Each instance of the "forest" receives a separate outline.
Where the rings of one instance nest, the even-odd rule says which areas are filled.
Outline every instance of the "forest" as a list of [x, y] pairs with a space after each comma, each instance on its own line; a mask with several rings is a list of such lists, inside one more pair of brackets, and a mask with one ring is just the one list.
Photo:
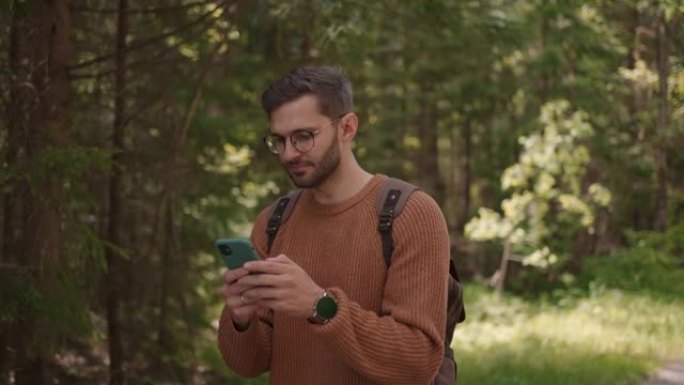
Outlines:
[[0, 384], [267, 384], [269, 375], [243, 380], [224, 365], [216, 345], [218, 318], [223, 305], [220, 293], [224, 265], [212, 248], [216, 238], [248, 236], [257, 213], [294, 187], [276, 159], [262, 144], [270, 124], [260, 105], [261, 92], [273, 81], [299, 65], [338, 65], [352, 81], [359, 126], [354, 152], [364, 169], [408, 180], [430, 194], [440, 206], [449, 227], [453, 257], [464, 284], [467, 320], [457, 328], [454, 343], [461, 384], [638, 384], [667, 360], [684, 360], [684, 43], [684, 0], [85, 0], [1, 0], [0, 9]]

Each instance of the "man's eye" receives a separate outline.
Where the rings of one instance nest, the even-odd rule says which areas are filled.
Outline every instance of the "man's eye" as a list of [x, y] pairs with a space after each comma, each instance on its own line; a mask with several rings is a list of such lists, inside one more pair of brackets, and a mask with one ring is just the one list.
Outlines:
[[293, 139], [296, 141], [304, 141], [310, 139], [312, 136], [312, 134], [308, 132], [301, 132], [293, 135]]

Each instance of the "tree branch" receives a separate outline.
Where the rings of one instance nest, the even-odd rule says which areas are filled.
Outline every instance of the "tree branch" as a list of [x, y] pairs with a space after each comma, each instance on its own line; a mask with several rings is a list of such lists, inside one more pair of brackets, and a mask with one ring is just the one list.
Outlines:
[[[211, 24], [207, 24], [206, 26], [194, 33], [187, 36], [187, 38], [176, 43], [165, 47], [151, 58], [142, 59], [135, 61], [131, 61], [127, 63], [127, 69], [131, 69], [143, 64], [157, 61], [175, 50], [190, 39], [202, 34], [212, 26]], [[97, 78], [114, 74], [115, 68], [109, 68], [98, 72], [92, 73], [75, 74], [70, 71], [70, 78], [76, 80]], [[170, 61], [163, 61], [166, 63], [172, 63], [179, 62], [182, 60], [174, 60]]]
[[202, 90], [207, 80], [209, 72], [217, 56], [219, 55], [221, 48], [225, 43], [223, 39], [216, 43], [206, 60], [202, 69], [202, 71], [198, 77], [197, 82], [190, 105], [185, 115], [183, 123], [180, 130], [176, 136], [174, 143], [173, 156], [175, 158], [179, 155], [178, 153], [185, 144], [186, 137], [193, 119], [197, 110], [202, 94]]
[[[216, 0], [205, 0], [201, 1], [197, 1], [185, 4], [186, 5], [153, 8], [145, 9], [131, 9], [126, 11], [127, 14], [155, 14], [179, 11], [203, 5], [214, 2]], [[97, 9], [79, 6], [71, 6], [70, 9], [73, 12], [108, 14], [116, 14], [120, 11], [114, 8]]]
[[[229, 0], [223, 0], [212, 10], [202, 15], [196, 19], [171, 31], [140, 41], [132, 43], [126, 46], [125, 51], [127, 53], [144, 47], [174, 35], [185, 30], [190, 29], [199, 24], [212, 15], [227, 4]], [[102, 56], [80, 63], [74, 65], [69, 68], [70, 70], [74, 70], [90, 66], [113, 58], [116, 56], [116, 52], [111, 52]]]
[[0, 271], [27, 271], [36, 272], [39, 270], [38, 267], [33, 266], [21, 265], [9, 263], [0, 263]]

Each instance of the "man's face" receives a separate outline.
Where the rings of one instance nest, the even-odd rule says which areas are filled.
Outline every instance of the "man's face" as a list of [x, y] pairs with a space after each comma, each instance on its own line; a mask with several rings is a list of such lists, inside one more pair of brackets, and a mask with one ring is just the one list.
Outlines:
[[[320, 186], [331, 175], [336, 171], [340, 163], [341, 155], [337, 133], [336, 122], [319, 112], [316, 97], [312, 95], [305, 95], [276, 109], [271, 115], [271, 133], [279, 136], [285, 139], [285, 148], [278, 156], [286, 171], [295, 185], [301, 188], [311, 188]], [[313, 134], [313, 147], [305, 152], [297, 150], [293, 145], [290, 139], [293, 134], [305, 131]]]

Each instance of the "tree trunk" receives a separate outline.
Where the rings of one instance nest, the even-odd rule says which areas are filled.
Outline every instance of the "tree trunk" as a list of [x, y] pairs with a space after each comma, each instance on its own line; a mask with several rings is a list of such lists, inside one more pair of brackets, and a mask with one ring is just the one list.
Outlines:
[[[21, 98], [20, 87], [23, 75], [20, 75], [21, 67], [21, 54], [20, 49], [23, 45], [20, 36], [25, 36], [25, 29], [26, 20], [20, 17], [16, 11], [12, 15], [9, 33], [10, 38], [8, 54], [10, 83], [9, 96], [6, 118], [7, 136], [7, 147], [5, 157], [5, 163], [11, 170], [18, 167], [17, 161], [21, 145], [20, 134], [25, 124], [24, 111], [25, 104]], [[2, 243], [0, 262], [10, 265], [16, 265], [19, 269], [18, 258], [18, 240], [23, 220], [18, 210], [23, 203], [19, 200], [23, 195], [18, 192], [26, 184], [14, 179], [10, 183], [10, 190], [3, 195], [3, 220]], [[0, 328], [0, 378], [0, 383], [9, 385], [13, 370], [13, 361], [15, 357], [9, 352], [18, 351], [17, 330], [13, 330], [13, 325], [1, 323]], [[5, 272], [1, 271], [0, 279], [4, 279]], [[9, 224], [19, 224], [18, 226]]]
[[[122, 165], [124, 146], [125, 102], [124, 93], [126, 86], [126, 37], [128, 33], [128, 22], [127, 15], [128, 5], [127, 0], [119, 0], [118, 9], [116, 58], [116, 69], [114, 90], [115, 94], [114, 107], [114, 120], [112, 144], [113, 150], [112, 160], [114, 165], [110, 181], [109, 204], [109, 219], [108, 238], [113, 245], [121, 246], [122, 240], [121, 234], [122, 216]], [[124, 385], [123, 348], [120, 313], [121, 309], [121, 292], [122, 279], [120, 269], [121, 257], [115, 249], [107, 248], [107, 295], [106, 304], [110, 367], [110, 385]]]
[[655, 146], [654, 153], [657, 172], [656, 213], [654, 224], [654, 229], [658, 231], [664, 232], [667, 227], [668, 191], [667, 184], [668, 171], [667, 154], [664, 146], [669, 117], [668, 96], [669, 60], [667, 28], [664, 11], [660, 11], [656, 19], [657, 64], [659, 88], [658, 91], [658, 115], [654, 137]]
[[302, 25], [304, 28], [302, 32], [302, 40], [300, 48], [301, 56], [303, 63], [306, 63], [313, 58], [313, 54], [314, 44], [312, 35], [315, 30], [315, 25], [316, 15], [315, 6], [312, 0], [307, 0], [302, 11], [303, 19]]
[[[647, 103], [647, 95], [642, 86], [638, 82], [634, 82], [632, 95], [633, 99], [628, 105], [628, 109], [630, 116], [630, 122], [635, 128], [633, 133], [635, 142], [640, 143], [644, 141], [646, 124], [641, 124], [639, 116], [644, 110]], [[631, 18], [630, 31], [633, 35], [633, 44], [632, 49], [628, 58], [628, 68], [634, 69], [639, 61], [643, 60], [645, 55], [644, 29], [642, 25], [643, 21], [643, 15], [635, 5], [631, 12]], [[632, 209], [633, 228], [637, 230], [649, 227], [651, 223], [644, 225], [645, 220], [648, 216], [645, 211], [650, 209], [641, 204], [633, 204]], [[643, 184], [639, 182], [637, 178], [631, 178], [634, 180], [631, 187], [637, 196], [643, 194]]]
[[463, 146], [461, 157], [462, 176], [461, 193], [461, 199], [459, 207], [460, 215], [460, 219], [458, 220], [457, 231], [463, 237], [465, 225], [467, 221], [471, 203], [471, 195], [470, 195], [472, 175], [471, 174], [472, 131], [472, 124], [469, 118], [464, 123], [461, 130]]
[[216, 43], [203, 65], [196, 84], [192, 97], [183, 117], [182, 124], [174, 133], [174, 137], [170, 154], [165, 166], [164, 175], [169, 177], [165, 180], [164, 186], [154, 218], [155, 218], [153, 234], [151, 238], [150, 249], [154, 246], [158, 227], [161, 227], [160, 223], [163, 216], [162, 212], [166, 209], [164, 247], [160, 269], [162, 273], [159, 303], [160, 314], [158, 319], [157, 338], [160, 349], [165, 350], [172, 348], [173, 341], [167, 325], [168, 311], [168, 304], [171, 288], [171, 275], [175, 266], [177, 270], [178, 263], [175, 262], [175, 258], [179, 253], [179, 243], [180, 235], [176, 223], [176, 209], [177, 205], [173, 191], [178, 188], [179, 176], [176, 171], [179, 163], [184, 162], [187, 136], [193, 119], [197, 112], [202, 96], [202, 91], [208, 78], [211, 68], [225, 43], [222, 39]]
[[[20, 37], [23, 22], [15, 10], [13, 14], [9, 32], [10, 38], [8, 56], [9, 60], [10, 80], [9, 98], [6, 118], [7, 136], [7, 144], [5, 158], [6, 165], [10, 168], [17, 168], [17, 160], [21, 146], [20, 137], [23, 122], [25, 121], [23, 103], [20, 92], [21, 76]], [[2, 252], [0, 256], [0, 262], [11, 264], [16, 262], [17, 227], [9, 225], [17, 222], [20, 217], [16, 211], [19, 206], [17, 201], [22, 195], [18, 194], [18, 182], [13, 180], [15, 189], [3, 195], [3, 213]]]
[[510, 242], [507, 238], [504, 241], [504, 247], [502, 255], [500, 267], [497, 273], [495, 284], [496, 286], [496, 294], [498, 298], [502, 298], [507, 274], [508, 265], [510, 258]]
[[446, 187], [440, 175], [437, 123], [434, 107], [429, 100], [433, 90], [427, 81], [421, 81], [421, 90], [423, 97], [419, 103], [418, 129], [421, 146], [418, 154], [419, 176], [422, 180], [423, 186], [434, 198], [440, 207], [444, 208], [446, 199]]
[[[5, 213], [19, 229], [8, 231], [9, 251], [18, 264], [30, 273], [30, 281], [35, 290], [42, 292], [50, 292], [55, 289], [51, 274], [60, 261], [60, 217], [59, 213], [62, 191], [59, 173], [45, 171], [42, 159], [46, 152], [66, 143], [68, 121], [67, 117], [69, 93], [68, 67], [70, 54], [70, 17], [67, 1], [43, 1], [33, 1], [29, 6], [25, 18], [15, 14], [12, 22], [11, 63], [13, 74], [21, 78], [20, 68], [28, 68], [27, 75], [22, 80], [28, 83], [32, 98], [18, 96], [25, 93], [17, 88], [12, 89], [12, 114], [20, 115], [9, 127], [14, 132], [12, 140], [18, 139], [16, 130], [21, 129], [27, 133], [17, 145], [10, 156], [15, 163], [21, 162], [28, 172], [33, 189], [29, 189], [23, 180], [17, 186], [21, 203], [14, 201]], [[13, 332], [15, 359], [15, 385], [41, 385], [53, 382], [48, 363], [52, 354], [48, 350], [55, 335], [37, 312], [31, 309], [25, 309]], [[23, 219], [19, 222], [14, 214], [20, 205]], [[39, 333], [42, 339], [38, 344], [35, 340]]]
[[[549, 32], [549, 21], [547, 15], [548, 10], [547, 9], [549, 6], [547, 0], [543, 0], [540, 8], [542, 13], [541, 17], [540, 34], [540, 52], [544, 52], [547, 48], [547, 39]], [[540, 105], [542, 105], [548, 101], [549, 97], [551, 80], [546, 68], [542, 66], [538, 84]]]
[[168, 299], [171, 270], [173, 267], [173, 255], [176, 251], [174, 247], [175, 237], [174, 225], [173, 204], [172, 199], [167, 199], [165, 222], [166, 222], [162, 259], [160, 267], [162, 274], [159, 303], [159, 314], [157, 336], [158, 343], [161, 350], [167, 350], [171, 347], [170, 334], [168, 331], [167, 323]]

